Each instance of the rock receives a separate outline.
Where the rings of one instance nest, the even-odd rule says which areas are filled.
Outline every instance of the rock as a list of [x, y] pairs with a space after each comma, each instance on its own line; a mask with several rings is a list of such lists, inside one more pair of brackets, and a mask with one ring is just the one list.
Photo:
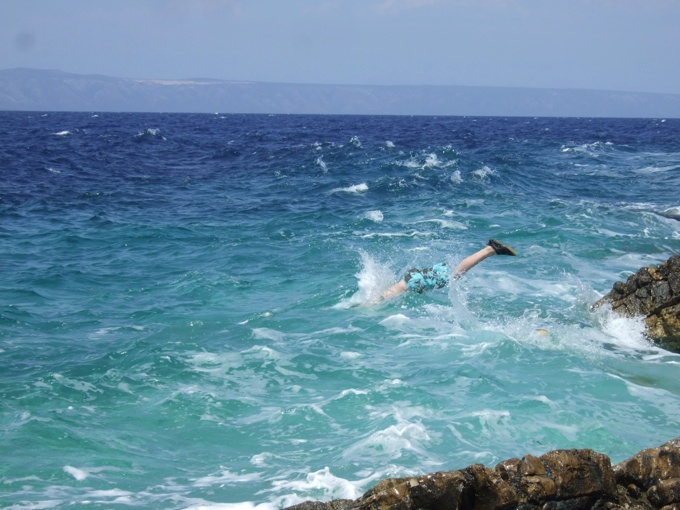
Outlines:
[[527, 455], [521, 459], [515, 458], [503, 461], [491, 468], [476, 464], [460, 470], [435, 473], [418, 477], [388, 479], [381, 481], [357, 500], [339, 500], [328, 502], [306, 502], [286, 510], [498, 510], [513, 509], [532, 510], [641, 509], [680, 509], [680, 437], [657, 448], [650, 448], [613, 467], [607, 456], [588, 449], [556, 450], [538, 457]]
[[629, 317], [644, 315], [647, 336], [664, 347], [675, 352], [680, 352], [680, 256], [675, 255], [659, 266], [643, 267], [628, 278], [626, 282], [616, 282], [613, 286], [612, 290], [595, 304], [595, 308], [607, 303], [611, 305], [613, 311]]
[[680, 504], [680, 437], [657, 448], [643, 450], [629, 459], [617, 465], [614, 470], [614, 475], [618, 484], [627, 487], [629, 492], [646, 496], [653, 508], [660, 508], [673, 504]]
[[316, 502], [310, 501], [289, 507], [287, 510], [350, 510], [354, 504], [354, 500], [348, 500], [344, 499], [342, 500], [336, 500], [329, 502], [321, 503], [323, 502]]

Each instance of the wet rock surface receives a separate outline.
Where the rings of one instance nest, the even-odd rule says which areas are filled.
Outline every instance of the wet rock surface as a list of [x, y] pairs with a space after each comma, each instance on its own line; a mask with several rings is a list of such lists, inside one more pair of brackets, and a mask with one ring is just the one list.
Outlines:
[[491, 468], [476, 464], [460, 470], [434, 473], [418, 477], [387, 479], [380, 482], [356, 500], [339, 500], [327, 502], [304, 502], [287, 510], [408, 510], [521, 509], [564, 510], [597, 509], [680, 509], [680, 437], [659, 447], [647, 449], [614, 466], [606, 455], [588, 449], [556, 450], [537, 457], [531, 455], [505, 460]]
[[641, 268], [624, 282], [619, 281], [614, 284], [612, 290], [593, 306], [598, 307], [608, 303], [614, 312], [630, 317], [639, 316], [644, 316], [647, 336], [655, 342], [667, 349], [676, 352], [680, 352], [680, 256], [676, 255], [670, 258], [661, 265]]

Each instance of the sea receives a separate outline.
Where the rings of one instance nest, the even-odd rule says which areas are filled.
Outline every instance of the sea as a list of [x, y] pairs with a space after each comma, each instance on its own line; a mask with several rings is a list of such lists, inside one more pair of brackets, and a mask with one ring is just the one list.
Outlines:
[[[648, 341], [640, 318], [622, 318], [592, 304], [642, 266], [657, 264], [680, 252], [680, 119], [647, 119], [2, 112], [0, 138], [0, 507], [12, 509], [166, 509], [275, 510], [303, 502], [357, 498], [381, 480], [451, 470], [559, 449], [588, 448], [608, 455], [614, 464], [680, 435], [680, 357]], [[445, 288], [378, 301], [378, 296], [410, 269], [445, 262], [452, 266], [485, 246], [491, 237], [513, 247], [518, 256], [491, 256]]]

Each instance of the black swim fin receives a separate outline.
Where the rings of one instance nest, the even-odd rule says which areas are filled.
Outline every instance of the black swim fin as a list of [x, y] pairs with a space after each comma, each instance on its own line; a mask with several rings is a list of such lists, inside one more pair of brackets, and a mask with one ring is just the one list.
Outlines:
[[516, 256], [517, 254], [515, 250], [510, 247], [505, 245], [494, 239], [490, 239], [487, 245], [492, 247], [497, 255], [503, 255]]

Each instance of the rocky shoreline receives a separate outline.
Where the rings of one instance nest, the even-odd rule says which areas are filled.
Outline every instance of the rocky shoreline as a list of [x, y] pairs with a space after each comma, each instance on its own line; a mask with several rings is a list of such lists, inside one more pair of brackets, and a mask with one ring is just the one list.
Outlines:
[[[327, 502], [306, 502], [286, 510], [412, 510], [521, 509], [525, 510], [648, 509], [680, 510], [680, 436], [659, 447], [647, 449], [614, 466], [606, 455], [587, 449], [555, 450], [538, 457], [528, 455], [503, 461], [491, 468], [476, 464], [457, 471], [439, 472], [422, 476], [383, 480], [356, 500], [338, 500]], [[667, 349], [680, 353], [680, 256], [673, 256], [661, 265], [641, 268], [624, 282], [616, 282], [611, 291], [595, 304], [594, 308], [608, 304], [614, 312], [627, 316], [644, 316], [647, 337]]]
[[628, 317], [640, 316], [644, 317], [646, 333], [649, 339], [666, 349], [675, 352], [680, 352], [680, 255], [670, 257], [666, 262], [657, 266], [643, 267], [629, 277], [626, 282], [616, 282], [610, 292], [593, 305], [596, 308], [606, 304], [611, 306], [614, 312]]
[[596, 509], [649, 509], [680, 510], [680, 436], [658, 447], [644, 450], [614, 466], [606, 455], [587, 449], [555, 450], [538, 457], [527, 455], [521, 459], [515, 458], [503, 461], [491, 468], [476, 464], [460, 470], [434, 473], [423, 476], [383, 480], [356, 500], [338, 500], [327, 502], [307, 502], [290, 507], [286, 510], [411, 510], [522, 509], [526, 510], [551, 509], [577, 510]]

